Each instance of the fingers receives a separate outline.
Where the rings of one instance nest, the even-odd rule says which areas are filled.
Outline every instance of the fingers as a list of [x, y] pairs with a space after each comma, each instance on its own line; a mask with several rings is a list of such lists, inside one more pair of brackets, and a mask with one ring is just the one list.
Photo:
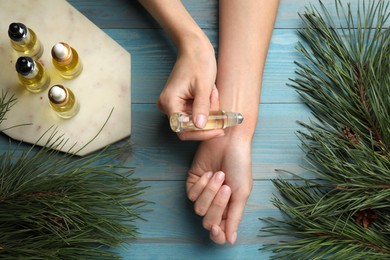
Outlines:
[[226, 185], [222, 185], [220, 189], [216, 195], [212, 203], [203, 219], [203, 224], [204, 228], [208, 230], [212, 229], [213, 224], [220, 224], [222, 221], [223, 215], [229, 201], [231, 193], [231, 191], [230, 187]]
[[223, 183], [225, 178], [225, 174], [220, 171], [214, 174], [214, 175], [206, 186], [203, 191], [195, 202], [194, 209], [196, 213], [197, 214], [204, 217], [210, 207], [214, 199], [221, 187]]
[[208, 140], [214, 138], [221, 137], [225, 135], [225, 133], [223, 129], [215, 129], [213, 130], [203, 130], [193, 131], [181, 132], [177, 133], [178, 138], [183, 141], [188, 140], [201, 141]]
[[[210, 88], [203, 86], [197, 86], [195, 89], [194, 94], [194, 98], [192, 107], [193, 121], [196, 127], [201, 128], [201, 129], [205, 127], [209, 113], [210, 107], [210, 102], [211, 92], [212, 92]], [[198, 84], [203, 84], [201, 83], [195, 83]]]
[[170, 83], [166, 85], [164, 89], [161, 93], [157, 101], [157, 108], [162, 112], [169, 116], [175, 112], [183, 111], [183, 107], [185, 107], [186, 101], [179, 97], [177, 96], [181, 94], [175, 92], [176, 89], [175, 86], [171, 83]]
[[233, 245], [236, 241], [238, 228], [241, 222], [245, 207], [250, 194], [250, 188], [247, 193], [245, 189], [232, 195], [231, 187], [224, 185], [225, 175], [221, 170], [213, 175], [212, 172], [208, 172], [202, 175], [199, 179], [187, 182], [187, 191], [188, 197], [191, 201], [195, 201], [194, 209], [197, 214], [204, 217], [203, 220], [203, 227], [210, 231], [210, 237], [215, 243], [220, 244], [228, 242]]
[[[178, 134], [179, 139], [184, 140], [198, 140], [196, 141], [203, 140], [208, 140], [213, 138], [220, 137], [225, 135], [225, 133], [223, 129], [214, 129], [216, 130], [198, 131], [194, 131], [178, 133], [177, 136]], [[218, 110], [219, 108], [219, 96], [217, 88], [214, 86], [210, 96], [210, 110]]]
[[222, 224], [221, 226], [217, 225], [213, 225], [210, 230], [210, 239], [214, 241], [214, 242], [218, 244], [222, 244], [226, 243], [226, 237], [224, 232], [221, 228]]
[[248, 194], [242, 195], [233, 194], [230, 200], [229, 209], [227, 213], [226, 225], [225, 234], [226, 232], [227, 241], [233, 245], [236, 241], [237, 237], [237, 231], [242, 219], [243, 213], [249, 196], [249, 192]]
[[214, 111], [219, 110], [219, 94], [218, 90], [214, 84], [214, 86], [210, 96], [210, 111]]
[[192, 181], [188, 180], [186, 185], [187, 193], [188, 198], [192, 201], [196, 201], [202, 192], [209, 182], [213, 174], [212, 172], [208, 172], [204, 174], [194, 183]]
[[[229, 186], [222, 184], [224, 180], [222, 172], [218, 172], [213, 176], [212, 172], [207, 172], [198, 179], [190, 180], [187, 181], [187, 192], [188, 198], [192, 201], [196, 201], [199, 197], [201, 202], [200, 202], [195, 206], [195, 210], [199, 215], [203, 215], [204, 210], [208, 207], [207, 213], [206, 214], [203, 219], [203, 225], [205, 229], [210, 230], [210, 239], [219, 244], [225, 244], [227, 240], [224, 230], [220, 227], [224, 227], [224, 223], [223, 216], [226, 215], [226, 210], [231, 194], [231, 190]], [[207, 204], [201, 206], [199, 203]], [[211, 200], [212, 201], [210, 206], [208, 206]], [[204, 196], [200, 199], [201, 194]], [[217, 190], [216, 194], [213, 193]], [[205, 190], [204, 194], [201, 193]]]

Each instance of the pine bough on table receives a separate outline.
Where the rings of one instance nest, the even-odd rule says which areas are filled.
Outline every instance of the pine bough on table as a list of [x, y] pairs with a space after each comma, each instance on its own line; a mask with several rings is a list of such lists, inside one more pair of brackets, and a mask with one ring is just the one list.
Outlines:
[[[65, 141], [54, 130], [48, 138], [47, 146], [43, 148], [32, 147], [28, 150], [24, 145], [10, 147], [0, 155], [0, 259], [111, 259], [119, 257], [110, 247], [122, 244], [135, 237], [138, 233], [135, 220], [140, 219], [140, 209], [147, 203], [137, 197], [144, 191], [139, 187], [140, 181], [131, 177], [132, 168], [122, 166], [115, 158], [127, 150], [125, 146], [113, 148], [109, 147], [101, 151], [82, 158], [54, 151], [55, 146], [63, 145]], [[4, 93], [0, 99], [0, 122], [5, 119], [6, 113], [16, 100]]]
[[308, 124], [299, 122], [306, 130], [298, 132], [310, 166], [308, 170], [316, 174], [319, 179], [305, 179], [293, 174], [297, 181], [289, 181], [278, 179], [272, 181], [282, 196], [273, 198], [273, 203], [285, 216], [281, 219], [270, 218], [262, 219], [268, 223], [262, 230], [262, 234], [268, 236], [278, 235], [289, 236], [287, 240], [263, 246], [263, 250], [274, 251], [274, 258], [301, 259], [381, 259], [390, 258], [390, 54], [389, 1], [360, 1], [355, 14], [350, 5], [344, 7], [341, 1], [335, 1], [335, 12], [336, 18], [332, 18], [330, 12], [320, 1], [320, 9], [311, 6], [300, 16], [305, 27], [298, 31], [301, 39], [296, 49], [304, 56], [306, 63], [296, 63], [298, 76], [291, 85], [295, 88], [311, 110], [315, 118]]

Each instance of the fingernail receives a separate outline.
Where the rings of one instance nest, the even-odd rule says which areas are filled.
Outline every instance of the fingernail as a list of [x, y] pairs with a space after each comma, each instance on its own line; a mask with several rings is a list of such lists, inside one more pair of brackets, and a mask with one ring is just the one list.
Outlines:
[[198, 128], [204, 128], [206, 124], [207, 119], [206, 115], [202, 114], [199, 114], [198, 116], [197, 114], [196, 121], [195, 123]]
[[220, 171], [221, 172], [218, 172], [216, 176], [216, 180], [219, 182], [222, 182], [224, 179], [224, 173]]
[[214, 225], [211, 229], [211, 232], [212, 236], [217, 236], [219, 232], [218, 229], [218, 227], [217, 229]]
[[221, 193], [222, 195], [226, 195], [230, 193], [230, 188], [227, 186], [225, 185], [221, 187]]
[[210, 179], [212, 177], [213, 173], [211, 172], [207, 172], [206, 175], [207, 179]]
[[232, 235], [231, 242], [232, 246], [236, 241], [237, 237], [237, 232], [234, 232]]

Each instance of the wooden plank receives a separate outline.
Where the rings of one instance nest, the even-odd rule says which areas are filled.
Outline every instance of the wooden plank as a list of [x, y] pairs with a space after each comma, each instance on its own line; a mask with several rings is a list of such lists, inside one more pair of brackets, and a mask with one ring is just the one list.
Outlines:
[[193, 259], [200, 260], [226, 260], [261, 259], [259, 260], [270, 259], [273, 253], [260, 251], [258, 245], [246, 245], [244, 244], [232, 246], [227, 245], [223, 246], [217, 246], [205, 243], [201, 244], [196, 244], [192, 243], [182, 244], [152, 243], [136, 243], [127, 245], [126, 248], [117, 250], [123, 259], [164, 260], [168, 259], [173, 260]]
[[[197, 146], [197, 142], [186, 142], [180, 141], [170, 129], [166, 116], [159, 112], [154, 104], [133, 104], [132, 109], [132, 134], [131, 139], [132, 147], [132, 151], [128, 154], [128, 158], [124, 158], [126, 165], [137, 167], [135, 176], [145, 180], [185, 180], [187, 171], [190, 165]], [[304, 155], [299, 146], [300, 143], [294, 132], [299, 129], [296, 120], [307, 121], [309, 114], [308, 109], [302, 104], [261, 104], [259, 118], [257, 128], [253, 142], [253, 177], [256, 179], [267, 179], [279, 176], [275, 169], [282, 169], [292, 171], [301, 175], [307, 173], [298, 166], [304, 164]]]
[[266, 224], [258, 219], [271, 216], [280, 217], [279, 211], [274, 207], [270, 201], [272, 194], [276, 191], [270, 181], [254, 181], [253, 190], [246, 207], [241, 225], [238, 234], [237, 244], [233, 247], [228, 245], [220, 246], [211, 242], [208, 236], [208, 232], [202, 228], [201, 222], [201, 218], [195, 215], [192, 203], [187, 200], [184, 187], [185, 183], [181, 181], [167, 181], [161, 182], [147, 181], [142, 184], [151, 186], [142, 197], [147, 200], [156, 202], [148, 206], [149, 211], [142, 214], [146, 221], [138, 221], [137, 225], [140, 229], [141, 234], [137, 240], [129, 241], [128, 248], [118, 248], [117, 251], [126, 259], [132, 258], [137, 259], [181, 259], [185, 258], [198, 259], [254, 259], [271, 255], [268, 253], [264, 253], [258, 250], [262, 244], [281, 239], [273, 237], [260, 237], [261, 234], [259, 230]]
[[[97, 25], [102, 28], [161, 28], [154, 20], [143, 8], [137, 1], [119, 0], [101, 0], [97, 1], [83, 0], [67, 0], [74, 6]], [[218, 0], [184, 0], [183, 4], [201, 28], [209, 29], [218, 27]], [[318, 1], [312, 0], [281, 0], [276, 21], [275, 28], [297, 28], [301, 27], [301, 22], [298, 13], [302, 13], [307, 6], [313, 5], [319, 7]], [[336, 18], [335, 8], [335, 4], [334, 0], [321, 0], [331, 12], [333, 18]], [[342, 1], [345, 7], [350, 2], [353, 10], [356, 14], [358, 0], [350, 0], [350, 1]], [[390, 26], [390, 20], [386, 25]]]
[[[124, 159], [126, 165], [136, 167], [135, 176], [144, 180], [141, 185], [150, 187], [142, 197], [155, 203], [148, 206], [150, 210], [141, 214], [147, 221], [137, 221], [141, 234], [139, 240], [129, 241], [128, 247], [116, 249], [124, 259], [268, 259], [272, 254], [258, 251], [262, 244], [280, 239], [280, 237], [263, 238], [258, 236], [264, 223], [258, 220], [259, 217], [278, 217], [281, 213], [269, 202], [275, 190], [268, 178], [277, 178], [276, 168], [292, 171], [303, 176], [311, 176], [298, 166], [304, 163], [304, 155], [299, 146], [299, 141], [294, 133], [299, 128], [295, 121], [300, 120], [307, 121], [310, 111], [301, 102], [293, 90], [285, 85], [290, 77], [294, 77], [293, 61], [300, 58], [294, 48], [297, 39], [294, 28], [301, 27], [297, 12], [302, 10], [311, 1], [291, 0], [282, 0], [280, 6], [264, 74], [264, 80], [258, 125], [253, 144], [253, 165], [254, 187], [245, 211], [237, 243], [234, 247], [228, 245], [218, 246], [209, 241], [208, 234], [201, 226], [201, 219], [193, 213], [192, 205], [186, 198], [184, 184], [187, 170], [197, 146], [197, 142], [180, 142], [169, 129], [167, 118], [157, 110], [154, 104], [174, 63], [176, 52], [163, 32], [156, 23], [137, 1], [119, 0], [70, 0], [68, 1], [128, 50], [132, 55], [132, 114], [133, 130], [131, 139], [132, 149]], [[184, 4], [210, 38], [213, 44], [217, 47], [217, 0], [184, 0]], [[0, 149], [6, 150], [8, 146], [8, 138], [0, 136]], [[323, 0], [327, 6], [335, 5], [333, 0]], [[356, 7], [357, 0], [351, 0]], [[282, 177], [290, 178], [282, 173]]]
[[[97, 1], [83, 0], [68, 0], [70, 3], [98, 26], [102, 28], [161, 28], [141, 5], [137, 1], [119, 0], [101, 0]], [[206, 0], [184, 0], [183, 3], [190, 13], [202, 28], [217, 28], [217, 0], [210, 1]]]
[[[155, 103], [170, 73], [176, 58], [175, 48], [172, 46], [162, 30], [140, 29], [106, 29], [105, 32], [130, 52], [132, 56], [132, 103]], [[295, 77], [293, 61], [301, 61], [301, 57], [295, 48], [298, 37], [295, 30], [275, 30], [272, 37], [264, 73], [264, 77], [262, 89], [262, 103], [298, 103], [302, 101], [291, 87], [286, 86], [290, 78]], [[217, 47], [217, 34], [215, 30], [205, 30], [213, 45]]]
[[[158, 111], [154, 104], [132, 104], [132, 135], [130, 139], [132, 146], [130, 151], [123, 158], [126, 165], [136, 167], [136, 176], [144, 180], [185, 180], [187, 171], [190, 165], [198, 143], [180, 141], [170, 129], [167, 117]], [[257, 129], [253, 142], [253, 179], [265, 179], [277, 177], [281, 174], [274, 171], [277, 169], [285, 169], [306, 176], [306, 172], [298, 165], [304, 165], [304, 155], [299, 146], [300, 142], [294, 133], [299, 129], [296, 120], [307, 121], [310, 114], [307, 108], [301, 104], [261, 104]], [[5, 151], [12, 147], [22, 150], [31, 147], [25, 143], [17, 147], [18, 142], [14, 142], [12, 146], [9, 145], [9, 138], [3, 135], [0, 138], [0, 149]], [[284, 174], [280, 176], [291, 177]]]

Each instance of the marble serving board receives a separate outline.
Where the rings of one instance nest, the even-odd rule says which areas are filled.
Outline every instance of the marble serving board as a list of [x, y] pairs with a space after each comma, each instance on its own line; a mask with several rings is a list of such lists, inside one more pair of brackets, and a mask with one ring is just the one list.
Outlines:
[[[0, 17], [0, 88], [14, 94], [17, 99], [16, 103], [5, 116], [6, 120], [1, 123], [0, 127], [3, 132], [14, 139], [26, 142], [45, 146], [51, 135], [56, 130], [56, 136], [66, 140], [66, 144], [58, 146], [58, 150], [79, 155], [85, 155], [129, 136], [131, 132], [131, 79], [130, 54], [67, 2], [63, 0], [1, 0]], [[15, 68], [15, 62], [20, 55], [12, 49], [8, 35], [8, 27], [11, 22], [21, 22], [34, 31], [37, 35], [44, 47], [44, 54], [39, 60], [44, 66], [51, 79], [50, 85], [61, 84], [71, 89], [79, 101], [80, 110], [77, 115], [69, 119], [63, 119], [57, 116], [51, 108], [48, 102], [48, 89], [38, 94], [33, 94], [27, 91], [19, 82]], [[80, 76], [74, 79], [68, 80], [62, 78], [55, 69], [51, 60], [51, 47], [58, 42], [65, 42], [72, 46], [78, 53], [83, 65], [83, 70]]]

